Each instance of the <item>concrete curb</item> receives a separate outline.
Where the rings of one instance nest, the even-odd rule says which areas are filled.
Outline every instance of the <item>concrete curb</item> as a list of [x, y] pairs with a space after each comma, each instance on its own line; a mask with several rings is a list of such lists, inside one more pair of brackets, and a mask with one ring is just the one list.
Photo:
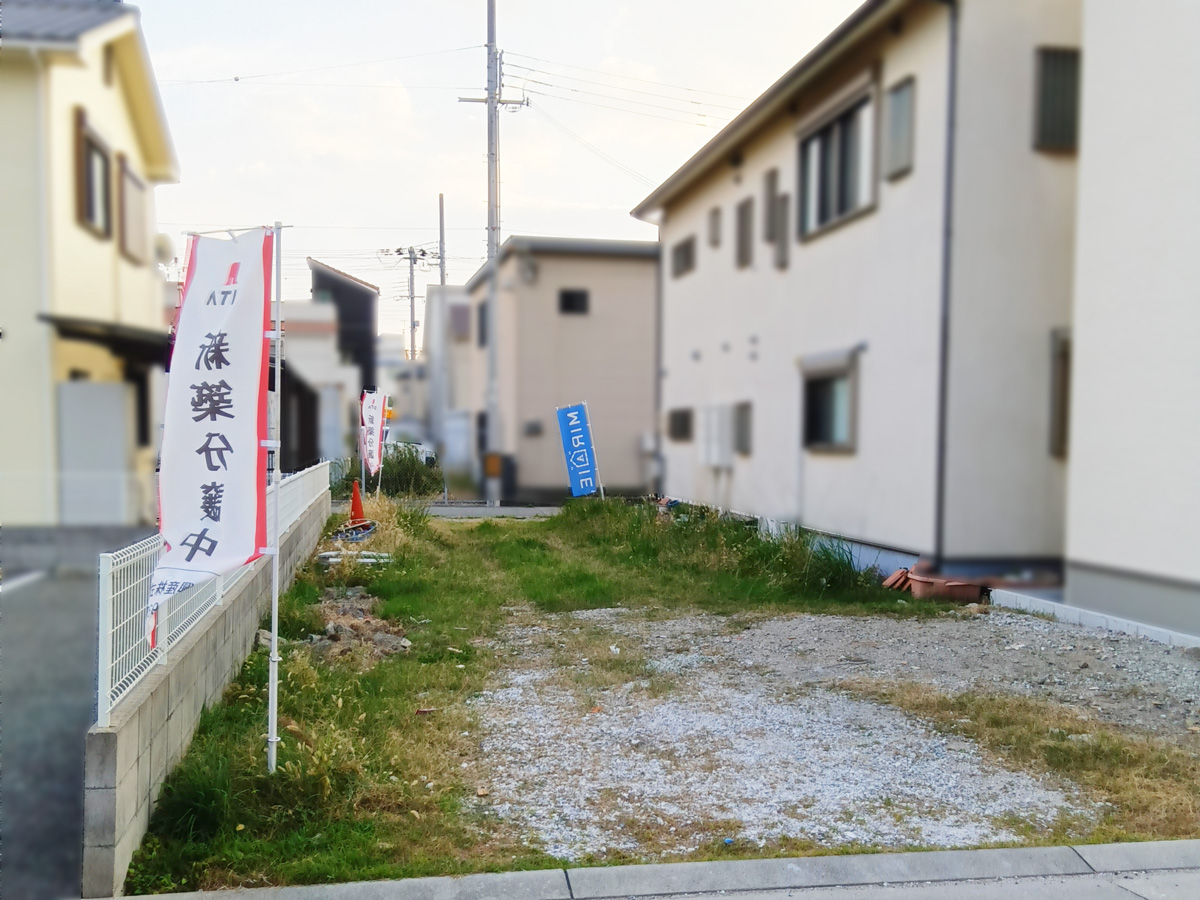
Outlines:
[[[524, 900], [593, 900], [718, 892], [740, 892], [846, 886], [869, 886], [1051, 876], [1090, 876], [1099, 873], [1157, 871], [1200, 868], [1200, 840], [1052, 847], [957, 850], [774, 859], [559, 869], [463, 876], [241, 890], [220, 893], [222, 897], [255, 900]], [[210, 893], [173, 894], [176, 900], [208, 900]]]
[[996, 606], [1052, 616], [1061, 622], [1106, 630], [1146, 638], [1160, 643], [1187, 648], [1200, 647], [1200, 636], [1192, 635], [1145, 624], [1103, 613], [1002, 589], [991, 589], [991, 603]]

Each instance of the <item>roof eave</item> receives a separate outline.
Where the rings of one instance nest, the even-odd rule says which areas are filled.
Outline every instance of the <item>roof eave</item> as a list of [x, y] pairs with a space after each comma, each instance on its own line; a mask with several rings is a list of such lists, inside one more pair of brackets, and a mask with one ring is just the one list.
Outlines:
[[815, 47], [757, 98], [741, 113], [631, 211], [631, 216], [654, 224], [666, 205], [685, 191], [720, 162], [723, 157], [756, 132], [783, 108], [798, 89], [818, 75], [839, 56], [840, 51], [874, 29], [898, 9], [909, 4], [912, 0], [866, 0]]

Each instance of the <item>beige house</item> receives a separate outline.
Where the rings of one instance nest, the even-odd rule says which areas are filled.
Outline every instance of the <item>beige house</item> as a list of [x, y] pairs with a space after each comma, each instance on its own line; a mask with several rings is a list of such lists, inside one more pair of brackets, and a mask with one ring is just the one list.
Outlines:
[[426, 286], [426, 303], [421, 360], [428, 365], [429, 415], [430, 438], [438, 450], [443, 467], [456, 473], [469, 471], [473, 457], [471, 446], [471, 394], [472, 370], [475, 354], [471, 339], [472, 310], [469, 294], [464, 286], [432, 285]]
[[557, 427], [556, 408], [583, 401], [588, 403], [601, 479], [610, 493], [644, 493], [650, 484], [654, 426], [658, 245], [652, 242], [567, 239], [513, 236], [503, 243], [497, 261], [497, 308], [493, 335], [487, 329], [485, 306], [492, 268], [486, 264], [467, 283], [473, 353], [469, 399], [474, 426], [474, 463], [478, 474], [486, 424], [487, 341], [497, 341], [500, 451], [506, 462], [505, 495], [520, 498], [562, 498], [567, 492], [567, 474]]
[[0, 78], [0, 383], [4, 440], [0, 442], [0, 519], [5, 526], [130, 525], [155, 522], [154, 467], [167, 340], [162, 315], [163, 284], [156, 265], [154, 185], [178, 180], [178, 166], [135, 8], [115, 3], [39, 3], [28, 0], [4, 0]]
[[1188, 2], [1133, 4], [1121, 0], [1085, 0], [1083, 22], [1084, 72], [1077, 236], [1074, 279], [1072, 400], [1067, 513], [1067, 603], [1166, 629], [1200, 635], [1200, 421], [1197, 398], [1200, 381], [1200, 261], [1194, 200], [1200, 197], [1200, 117], [1179, 111], [1200, 109], [1200, 58], [1193, 45], [1200, 30], [1200, 5]]
[[994, 573], [1058, 567], [1064, 554], [1066, 366], [1074, 266], [1077, 104], [1082, 0], [960, 0], [869, 0], [639, 205], [633, 214], [659, 224], [663, 249], [661, 399], [665, 491], [672, 495], [807, 526], [851, 539], [881, 564], [925, 554], [953, 569]]

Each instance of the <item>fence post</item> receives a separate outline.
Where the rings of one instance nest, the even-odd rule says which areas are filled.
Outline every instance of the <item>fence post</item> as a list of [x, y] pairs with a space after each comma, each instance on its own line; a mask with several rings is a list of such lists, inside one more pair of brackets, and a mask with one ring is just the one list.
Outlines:
[[103, 553], [99, 555], [98, 578], [98, 621], [96, 722], [99, 727], [107, 727], [110, 723], [110, 703], [112, 668], [111, 654], [112, 642], [112, 605], [113, 601], [112, 580], [112, 556], [108, 553]]

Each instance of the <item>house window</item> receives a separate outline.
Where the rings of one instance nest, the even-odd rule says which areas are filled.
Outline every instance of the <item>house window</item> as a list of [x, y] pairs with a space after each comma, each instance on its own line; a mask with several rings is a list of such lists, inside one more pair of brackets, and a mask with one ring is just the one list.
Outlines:
[[76, 208], [79, 223], [99, 237], [106, 238], [111, 237], [111, 180], [109, 151], [104, 143], [89, 126], [83, 108], [76, 108]]
[[736, 260], [738, 268], [746, 268], [752, 264], [753, 252], [753, 238], [752, 234], [753, 222], [753, 198], [748, 197], [737, 205], [736, 212]]
[[482, 302], [477, 307], [477, 347], [486, 347], [488, 338], [487, 331], [487, 302]]
[[873, 105], [869, 98], [861, 100], [800, 143], [800, 236], [805, 237], [854, 213], [869, 206], [873, 201]]
[[709, 211], [708, 218], [708, 242], [711, 247], [719, 247], [721, 239], [721, 235], [722, 215], [720, 207], [714, 207]]
[[773, 168], [764, 174], [764, 194], [763, 199], [764, 221], [764, 240], [769, 243], [775, 241], [777, 232], [776, 209], [776, 204], [778, 193], [779, 171]]
[[118, 234], [121, 252], [132, 261], [138, 264], [145, 264], [149, 255], [149, 241], [146, 210], [146, 193], [144, 184], [130, 170], [124, 156], [119, 156], [120, 177], [118, 198], [119, 222]]
[[737, 453], [744, 456], [749, 456], [752, 452], [752, 402], [742, 402], [735, 405], [734, 410], [734, 448]]
[[907, 174], [913, 168], [914, 142], [915, 83], [913, 78], [907, 78], [891, 88], [886, 95], [886, 146], [883, 173], [886, 178], [895, 179]]
[[695, 237], [691, 236], [675, 245], [672, 249], [672, 275], [677, 278], [695, 269]]
[[776, 233], [774, 259], [776, 267], [781, 270], [786, 269], [789, 262], [789, 243], [787, 239], [789, 215], [789, 197], [786, 193], [775, 197], [773, 221], [775, 221]]
[[1077, 49], [1039, 48], [1037, 52], [1036, 112], [1034, 145], [1037, 150], [1052, 152], [1073, 152], [1077, 149], [1078, 137], [1080, 82], [1080, 53]]
[[1051, 403], [1050, 448], [1051, 455], [1064, 460], [1068, 455], [1069, 436], [1070, 386], [1071, 352], [1071, 337], [1069, 329], [1055, 329], [1051, 334]]
[[588, 314], [589, 298], [588, 291], [581, 289], [565, 289], [559, 291], [559, 312], [565, 314]]
[[852, 414], [851, 373], [845, 373], [805, 378], [804, 397], [805, 408], [804, 421], [804, 446], [811, 449], [852, 449]]
[[667, 433], [670, 440], [680, 442], [691, 442], [693, 435], [693, 413], [691, 409], [676, 409], [668, 411]]

